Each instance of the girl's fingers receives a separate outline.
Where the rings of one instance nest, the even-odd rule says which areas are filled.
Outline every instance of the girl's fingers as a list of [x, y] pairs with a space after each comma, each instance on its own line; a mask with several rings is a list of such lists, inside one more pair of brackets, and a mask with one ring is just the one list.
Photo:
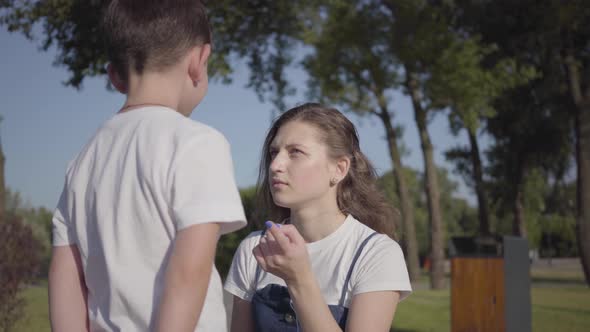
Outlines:
[[277, 227], [273, 227], [269, 229], [265, 232], [265, 237], [266, 237], [268, 242], [273, 242], [275, 241], [275, 237], [274, 237], [272, 232], [271, 230]]
[[265, 258], [271, 254], [271, 250], [268, 243], [268, 240], [263, 236], [260, 240], [258, 246], [260, 249], [262, 254]]
[[266, 237], [267, 243], [269, 250], [266, 254], [273, 255], [279, 255], [285, 253], [285, 248], [280, 245], [277, 241], [276, 234], [277, 234], [276, 230], [281, 226], [270, 221], [265, 222], [267, 228], [264, 237]]
[[273, 226], [268, 229], [266, 233], [271, 237], [272, 237], [275, 242], [282, 250], [284, 252], [287, 250], [290, 243], [289, 239], [286, 237], [282, 230], [282, 228], [279, 228], [278, 224], [274, 224]]

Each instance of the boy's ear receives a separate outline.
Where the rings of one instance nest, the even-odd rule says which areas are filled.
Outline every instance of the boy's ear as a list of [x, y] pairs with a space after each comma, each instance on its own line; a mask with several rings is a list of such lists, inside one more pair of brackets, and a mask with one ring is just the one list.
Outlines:
[[113, 65], [109, 63], [107, 66], [107, 71], [109, 79], [111, 83], [115, 88], [118, 91], [123, 94], [127, 94], [128, 88], [126, 82], [122, 79], [115, 69]]
[[211, 44], [202, 44], [204, 45], [195, 47], [191, 53], [191, 56], [189, 68], [189, 75], [193, 82], [197, 82], [203, 80], [207, 74], [207, 64], [211, 51]]

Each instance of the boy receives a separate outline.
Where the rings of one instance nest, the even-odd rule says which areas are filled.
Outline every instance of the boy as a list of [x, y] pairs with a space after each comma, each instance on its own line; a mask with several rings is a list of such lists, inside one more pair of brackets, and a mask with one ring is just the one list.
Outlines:
[[112, 0], [104, 12], [104, 33], [109, 54], [108, 74], [113, 86], [128, 97], [122, 109], [102, 126], [68, 167], [63, 191], [53, 218], [54, 246], [49, 278], [50, 316], [53, 331], [223, 331], [227, 330], [220, 278], [213, 264], [216, 244], [220, 235], [243, 227], [247, 223], [235, 183], [229, 145], [221, 133], [187, 118], [205, 95], [208, 83], [207, 62], [211, 48], [211, 34], [203, 5], [197, 0]]

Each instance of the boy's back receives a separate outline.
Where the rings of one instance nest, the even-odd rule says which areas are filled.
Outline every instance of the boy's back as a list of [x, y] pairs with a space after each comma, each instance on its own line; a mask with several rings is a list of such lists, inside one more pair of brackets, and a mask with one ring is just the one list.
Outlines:
[[187, 119], [205, 95], [208, 87], [207, 65], [211, 49], [212, 35], [204, 6], [200, 0], [105, 0], [101, 34], [104, 38], [108, 61], [107, 72], [112, 85], [127, 97], [120, 112], [104, 124], [68, 168], [64, 190], [53, 219], [54, 246], [49, 274], [50, 319], [53, 330], [62, 332], [87, 330], [96, 331], [224, 331], [226, 322], [219, 277], [213, 265], [218, 235], [245, 226], [245, 217], [234, 179], [229, 147], [223, 136], [212, 129]]
[[[153, 329], [164, 283], [165, 272], [176, 233], [188, 226], [217, 221], [221, 226], [221, 233], [227, 233], [243, 226], [246, 221], [233, 175], [233, 170], [228, 143], [221, 134], [166, 107], [149, 106], [117, 114], [103, 125], [68, 168], [64, 190], [54, 217], [54, 246], [77, 245], [81, 258], [88, 294], [88, 315], [91, 330], [147, 331]], [[213, 268], [205, 302], [196, 330], [211, 331], [224, 331], [226, 322], [221, 283], [217, 271]]]

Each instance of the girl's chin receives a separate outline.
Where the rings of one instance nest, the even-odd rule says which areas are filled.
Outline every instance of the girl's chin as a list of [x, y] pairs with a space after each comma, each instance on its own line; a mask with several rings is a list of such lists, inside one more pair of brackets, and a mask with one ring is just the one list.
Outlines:
[[274, 204], [282, 208], [286, 208], [290, 209], [294, 207], [294, 204], [291, 202], [286, 201], [279, 198], [281, 197], [275, 197], [274, 196], [273, 199]]
[[287, 208], [290, 209], [291, 207], [291, 205], [286, 203], [275, 200], [274, 199], [274, 204], [278, 206], [279, 207], [283, 208]]

